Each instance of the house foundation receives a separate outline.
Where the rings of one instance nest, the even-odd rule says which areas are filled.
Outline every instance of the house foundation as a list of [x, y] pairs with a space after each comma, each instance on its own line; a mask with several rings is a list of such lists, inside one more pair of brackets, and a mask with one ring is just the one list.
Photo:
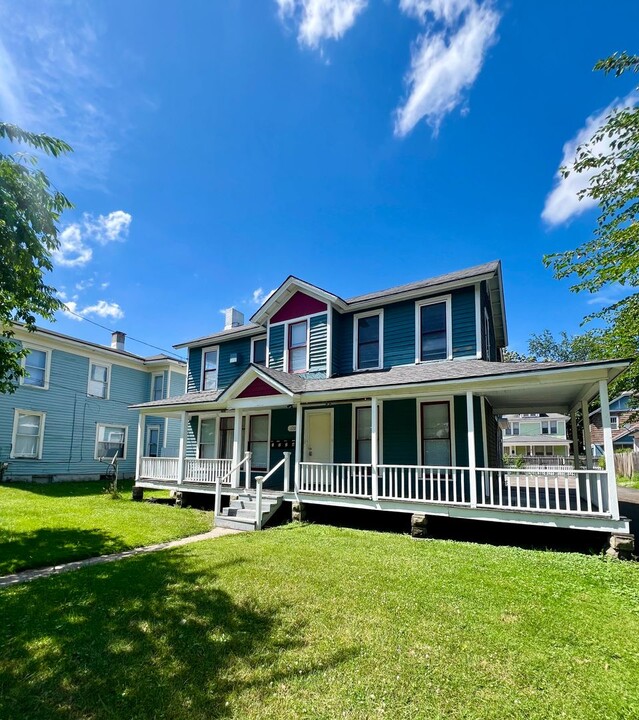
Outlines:
[[138, 502], [142, 501], [144, 496], [144, 487], [134, 486], [132, 489], [132, 500]]
[[411, 537], [418, 539], [424, 539], [429, 537], [428, 532], [428, 516], [421, 513], [411, 514]]
[[634, 534], [619, 533], [619, 534], [610, 534], [609, 545], [606, 551], [607, 556], [619, 559], [629, 560], [633, 557], [635, 549], [635, 541]]
[[292, 521], [297, 522], [305, 522], [307, 514], [306, 505], [303, 503], [295, 500], [292, 504]]

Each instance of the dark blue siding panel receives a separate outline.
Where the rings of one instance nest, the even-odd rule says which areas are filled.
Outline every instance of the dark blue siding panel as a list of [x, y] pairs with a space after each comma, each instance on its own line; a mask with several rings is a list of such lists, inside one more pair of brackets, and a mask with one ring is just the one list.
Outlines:
[[333, 365], [335, 374], [346, 374], [353, 371], [353, 365], [352, 361], [353, 351], [353, 336], [352, 332], [353, 318], [353, 313], [338, 314], [336, 311], [333, 316], [334, 335], [333, 354]]
[[283, 370], [284, 354], [284, 325], [278, 325], [269, 328], [269, 338], [268, 347], [269, 359], [268, 363], [269, 367], [279, 370]]
[[452, 292], [451, 304], [452, 308], [452, 333], [453, 357], [475, 356], [477, 351], [476, 344], [475, 292], [473, 286]]
[[416, 401], [413, 399], [385, 401], [383, 405], [383, 460], [385, 464], [417, 464], [417, 424]]
[[394, 366], [415, 363], [415, 301], [407, 301], [386, 306], [384, 310], [384, 367], [388, 368]]
[[190, 348], [189, 351], [188, 370], [187, 383], [187, 392], [196, 392], [200, 390], [201, 374], [201, 370], [202, 348]]
[[326, 377], [327, 363], [327, 315], [323, 314], [310, 318], [310, 341], [309, 364], [309, 371], [315, 374], [316, 377]]
[[[248, 367], [250, 360], [250, 338], [241, 338], [219, 344], [218, 388], [223, 389], [227, 387], [239, 377]], [[237, 361], [232, 364], [231, 359], [234, 355]]]

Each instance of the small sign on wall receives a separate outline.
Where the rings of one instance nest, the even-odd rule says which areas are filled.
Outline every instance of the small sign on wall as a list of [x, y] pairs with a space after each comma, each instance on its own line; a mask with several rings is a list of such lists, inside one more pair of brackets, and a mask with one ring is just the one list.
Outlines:
[[284, 440], [271, 440], [270, 447], [271, 445], [271, 449], [288, 450], [292, 450], [295, 446], [295, 439], [286, 439]]
[[297, 426], [295, 425], [290, 425], [287, 427], [287, 431], [292, 433], [296, 432], [297, 428]]

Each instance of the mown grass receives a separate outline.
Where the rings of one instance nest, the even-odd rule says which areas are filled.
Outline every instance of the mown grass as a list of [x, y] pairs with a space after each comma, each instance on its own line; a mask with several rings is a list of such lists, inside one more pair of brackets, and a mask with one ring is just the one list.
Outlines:
[[639, 489], [639, 474], [635, 474], [631, 477], [617, 477], [617, 484], [620, 486], [630, 488]]
[[0, 485], [0, 575], [123, 550], [207, 531], [212, 525], [211, 514], [192, 510], [181, 510], [166, 505], [132, 502], [130, 498], [131, 483], [121, 483], [122, 498], [114, 499], [104, 492], [103, 485], [95, 482], [75, 483], [47, 484], [15, 483]]
[[0, 592], [0, 717], [38, 718], [148, 719], [382, 718], [407, 719], [570, 718], [605, 720], [639, 718], [639, 687], [636, 670], [639, 659], [639, 571], [636, 565], [589, 556], [435, 540], [418, 542], [404, 536], [296, 524], [259, 533], [231, 536], [12, 587]]

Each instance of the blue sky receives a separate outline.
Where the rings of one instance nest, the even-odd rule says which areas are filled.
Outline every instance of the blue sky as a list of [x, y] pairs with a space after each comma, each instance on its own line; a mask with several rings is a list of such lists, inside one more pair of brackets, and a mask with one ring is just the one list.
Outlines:
[[[45, 165], [54, 182], [76, 205], [61, 222], [63, 245], [51, 280], [76, 313], [162, 347], [222, 328], [222, 309], [233, 304], [250, 317], [261, 299], [291, 273], [346, 297], [447, 272], [498, 258], [503, 261], [510, 346], [523, 351], [529, 334], [546, 329], [576, 332], [583, 316], [618, 294], [616, 287], [600, 296], [575, 295], [542, 266], [542, 254], [574, 247], [591, 235], [597, 211], [576, 202], [579, 179], [558, 183], [557, 170], [615, 102], [632, 102], [633, 78], [609, 79], [590, 70], [597, 59], [624, 49], [636, 52], [639, 4], [624, 0], [610, 13], [594, 2], [516, 2], [468, 0], [225, 0], [190, 2], [19, 2], [0, 4], [0, 118], [67, 139], [76, 149], [71, 157]], [[61, 313], [54, 329], [99, 342], [109, 342], [106, 331]], [[153, 351], [130, 341], [127, 349], [147, 355]]]

